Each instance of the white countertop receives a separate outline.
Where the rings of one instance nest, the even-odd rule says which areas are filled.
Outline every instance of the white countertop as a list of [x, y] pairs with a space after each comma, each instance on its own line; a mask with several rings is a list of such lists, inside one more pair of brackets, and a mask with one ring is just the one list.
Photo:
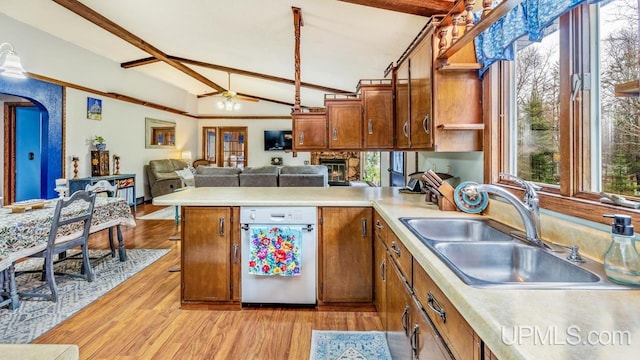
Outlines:
[[457, 212], [441, 212], [432, 204], [424, 202], [424, 195], [400, 194], [397, 188], [338, 187], [320, 188], [219, 188], [207, 187], [190, 189], [154, 198], [153, 203], [157, 205], [214, 206], [305, 206], [373, 206], [381, 215], [393, 231], [499, 359], [636, 359], [640, 353], [640, 290], [528, 290], [474, 288], [465, 284], [403, 225], [397, 218], [421, 216], [430, 217], [473, 216]]

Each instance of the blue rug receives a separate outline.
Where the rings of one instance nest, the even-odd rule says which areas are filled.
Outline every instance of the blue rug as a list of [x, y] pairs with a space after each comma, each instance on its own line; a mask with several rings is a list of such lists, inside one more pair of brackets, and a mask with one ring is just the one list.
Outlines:
[[384, 332], [376, 331], [325, 331], [313, 330], [312, 334], [310, 358], [312, 360], [392, 360]]

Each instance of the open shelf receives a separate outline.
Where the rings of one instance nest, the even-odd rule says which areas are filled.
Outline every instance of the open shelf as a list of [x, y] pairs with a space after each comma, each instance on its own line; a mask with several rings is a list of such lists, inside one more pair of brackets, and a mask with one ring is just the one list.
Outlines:
[[449, 124], [443, 124], [437, 125], [438, 129], [445, 130], [483, 130], [484, 128], [484, 124], [479, 124], [475, 123], [471, 124], [457, 123], [453, 123]]

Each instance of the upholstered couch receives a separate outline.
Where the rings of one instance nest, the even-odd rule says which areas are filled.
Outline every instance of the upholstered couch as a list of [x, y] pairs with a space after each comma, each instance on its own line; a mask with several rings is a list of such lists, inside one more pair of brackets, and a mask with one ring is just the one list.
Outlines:
[[324, 165], [303, 165], [299, 166], [283, 166], [280, 168], [279, 179], [279, 187], [324, 187], [328, 186], [328, 168]]
[[240, 185], [242, 187], [278, 187], [278, 180], [279, 168], [276, 166], [269, 166], [255, 167], [248, 167], [243, 170], [239, 175]]
[[235, 168], [226, 168], [199, 166], [196, 170], [194, 177], [196, 187], [216, 186], [267, 187], [274, 187], [278, 186], [283, 187], [324, 187], [328, 186], [328, 170], [326, 166], [322, 165], [304, 165], [300, 166], [284, 166], [280, 167], [274, 166], [248, 167], [243, 170]]
[[145, 170], [148, 180], [151, 197], [154, 197], [171, 193], [175, 190], [182, 187], [182, 181], [176, 172], [176, 170], [181, 170], [188, 167], [186, 162], [178, 159], [162, 159], [158, 160], [150, 160]]
[[194, 179], [195, 187], [238, 187], [240, 186], [239, 175], [242, 169], [226, 167], [214, 167], [202, 165], [195, 169]]

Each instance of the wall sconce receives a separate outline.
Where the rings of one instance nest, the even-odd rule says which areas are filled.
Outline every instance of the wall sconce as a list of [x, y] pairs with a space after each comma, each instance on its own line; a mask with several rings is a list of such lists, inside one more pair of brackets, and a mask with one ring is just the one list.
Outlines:
[[26, 78], [24, 69], [21, 64], [20, 59], [15, 52], [13, 46], [9, 43], [2, 43], [0, 46], [0, 60], [5, 53], [6, 55], [4, 60], [0, 66], [0, 75], [13, 78], [22, 79]]

